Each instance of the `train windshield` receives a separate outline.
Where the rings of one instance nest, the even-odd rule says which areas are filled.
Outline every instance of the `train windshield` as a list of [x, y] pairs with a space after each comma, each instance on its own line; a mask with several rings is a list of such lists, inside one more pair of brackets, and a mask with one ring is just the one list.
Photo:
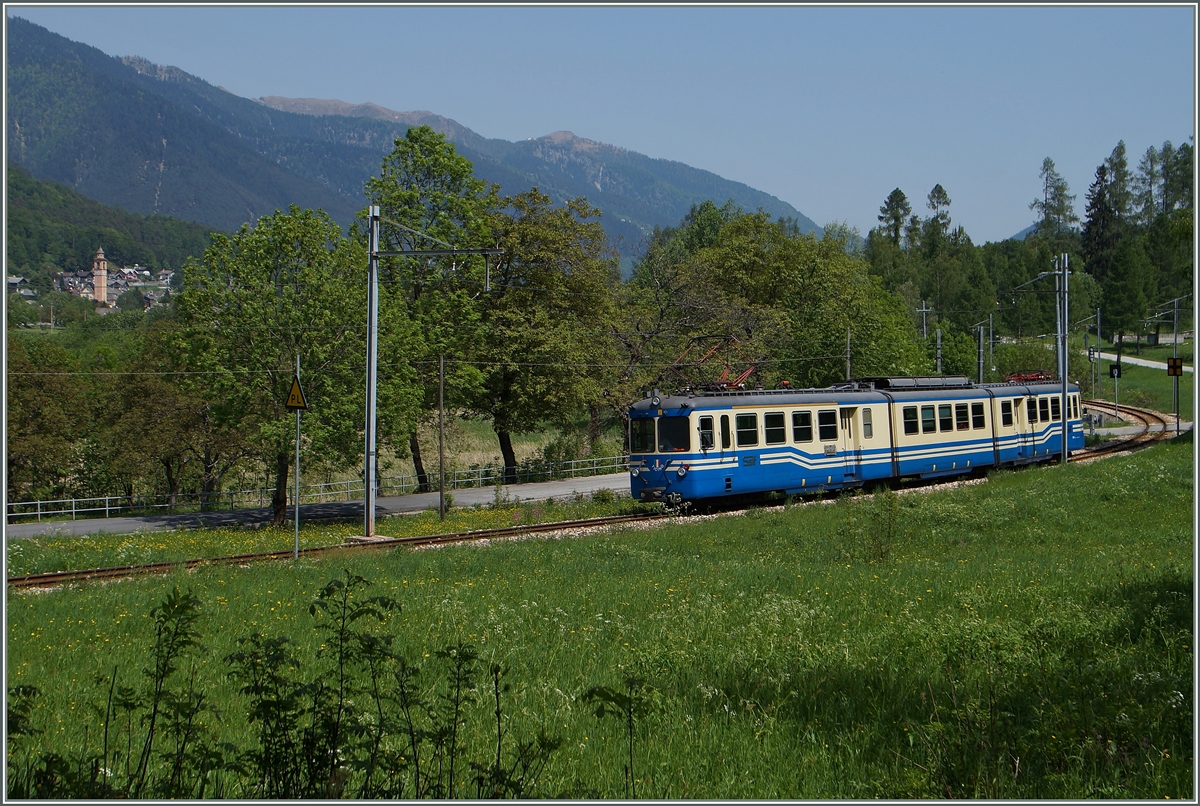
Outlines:
[[688, 417], [663, 417], [658, 419], [658, 447], [660, 452], [687, 452], [690, 448], [690, 430]]
[[630, 453], [652, 453], [655, 449], [655, 421], [651, 418], [631, 419], [630, 426]]

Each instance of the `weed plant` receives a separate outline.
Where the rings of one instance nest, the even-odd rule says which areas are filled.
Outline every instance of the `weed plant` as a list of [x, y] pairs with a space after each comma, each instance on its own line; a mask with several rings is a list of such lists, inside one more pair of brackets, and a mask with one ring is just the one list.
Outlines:
[[279, 792], [348, 797], [839, 798], [1193, 798], [1193, 446], [1181, 441], [1095, 464], [994, 473], [983, 484], [934, 493], [867, 496], [578, 539], [535, 539], [423, 550], [378, 550], [242, 568], [208, 567], [164, 577], [8, 596], [9, 784], [40, 781], [83, 793], [93, 780], [125, 793], [145, 743], [153, 664], [158, 607], [178, 587], [197, 601], [197, 646], [182, 650], [163, 688], [167, 719], [160, 717], [142, 795], [204, 791], [204, 797], [264, 797]]

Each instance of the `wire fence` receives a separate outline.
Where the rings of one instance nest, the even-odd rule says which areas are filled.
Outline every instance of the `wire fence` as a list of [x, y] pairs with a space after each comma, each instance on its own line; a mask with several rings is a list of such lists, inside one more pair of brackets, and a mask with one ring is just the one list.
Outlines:
[[[204, 493], [142, 494], [16, 502], [7, 504], [7, 523], [63, 519], [73, 520], [150, 514], [228, 511], [271, 506], [273, 487]], [[628, 471], [628, 459], [625, 455], [556, 462], [526, 461], [516, 467], [514, 481], [504, 482], [504, 467], [486, 466], [446, 472], [446, 490], [487, 487], [510, 483], [521, 484]], [[300, 505], [326, 502], [359, 500], [365, 497], [364, 483], [361, 479], [300, 486]], [[379, 478], [376, 496], [398, 496], [422, 492], [419, 478], [414, 475]], [[428, 475], [427, 492], [439, 491], [439, 478], [436, 472]], [[293, 504], [293, 487], [288, 486], [289, 505]]]

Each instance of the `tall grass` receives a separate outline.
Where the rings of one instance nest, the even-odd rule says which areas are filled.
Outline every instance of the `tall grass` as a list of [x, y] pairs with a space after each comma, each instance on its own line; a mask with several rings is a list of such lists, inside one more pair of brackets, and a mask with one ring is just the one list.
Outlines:
[[[99, 653], [119, 669], [118, 685], [133, 678], [153, 640], [149, 612], [174, 587], [189, 588], [201, 603], [204, 653], [195, 655], [186, 671], [216, 707], [204, 726], [233, 747], [254, 747], [259, 735], [245, 717], [251, 707], [222, 662], [248, 634], [283, 635], [307, 675], [325, 667], [335, 644], [308, 610], [330, 581], [348, 573], [372, 581], [365, 595], [390, 597], [400, 605], [373, 632], [421, 672], [409, 693], [422, 702], [445, 702], [448, 648], [471, 646], [479, 669], [501, 668], [510, 687], [498, 706], [495, 682], [476, 670], [474, 688], [463, 686], [455, 741], [464, 763], [497, 759], [497, 732], [508, 742], [550, 740], [530, 794], [546, 797], [746, 798], [949, 797], [1030, 798], [1191, 798], [1193, 793], [1192, 446], [1172, 443], [1121, 460], [995, 474], [984, 484], [924, 495], [846, 496], [831, 505], [800, 506], [582, 539], [512, 541], [489, 546], [345, 554], [331, 558], [242, 568], [208, 568], [172, 577], [9, 596], [9, 685], [37, 685], [43, 692], [20, 724], [42, 732], [18, 737], [19, 754], [52, 750], [69, 759], [99, 745], [111, 678], [93, 665]], [[634, 718], [596, 716], [606, 693], [618, 713], [626, 695]], [[224, 793], [251, 797], [251, 783], [232, 775]], [[366, 773], [356, 769], [343, 792], [359, 792]], [[372, 721], [360, 713], [355, 728], [369, 735]], [[361, 693], [371, 677], [360, 670], [353, 683]]]

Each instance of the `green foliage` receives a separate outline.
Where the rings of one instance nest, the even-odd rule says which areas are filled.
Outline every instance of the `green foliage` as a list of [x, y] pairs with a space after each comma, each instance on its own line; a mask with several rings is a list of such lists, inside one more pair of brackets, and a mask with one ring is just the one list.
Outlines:
[[144, 312], [145, 304], [145, 297], [142, 292], [136, 289], [129, 289], [121, 294], [116, 301], [117, 307], [124, 313], [138, 314], [139, 316]]
[[[178, 297], [179, 327], [173, 337], [174, 350], [189, 369], [202, 372], [203, 385], [195, 391], [212, 405], [218, 422], [249, 435], [260, 455], [275, 472], [276, 490], [273, 501], [276, 523], [282, 523], [286, 502], [286, 484], [295, 418], [284, 406], [299, 356], [308, 409], [304, 415], [304, 431], [310, 446], [329, 466], [347, 466], [362, 454], [357, 422], [364, 408], [361, 373], [365, 360], [365, 327], [365, 299], [357, 290], [365, 283], [366, 255], [361, 239], [346, 239], [326, 214], [294, 208], [262, 218], [253, 229], [246, 226], [232, 238], [217, 236], [201, 262], [189, 263], [185, 288]], [[407, 365], [398, 364], [380, 383], [391, 410], [412, 400], [403, 394]], [[385, 321], [393, 328], [391, 344], [399, 347], [411, 329], [401, 314]]]
[[485, 335], [478, 356], [487, 364], [481, 392], [472, 402], [471, 409], [490, 418], [499, 437], [507, 481], [514, 478], [516, 462], [510, 434], [536, 427], [540, 422], [563, 423], [571, 421], [579, 410], [602, 401], [604, 377], [601, 370], [610, 346], [597, 337], [615, 320], [616, 258], [611, 254], [596, 210], [580, 198], [554, 208], [549, 197], [535, 190], [505, 199], [506, 211], [492, 216], [491, 225], [496, 244], [505, 250], [492, 273], [494, 292], [482, 299], [482, 324]]
[[[1193, 797], [1193, 704], [1192, 445], [1171, 444], [1101, 463], [995, 473], [977, 485], [895, 497], [890, 551], [871, 553], [889, 539], [888, 505], [877, 496], [571, 540], [527, 540], [427, 551], [341, 553], [335, 560], [197, 569], [186, 582], [203, 602], [203, 654], [188, 651], [167, 688], [186, 692], [192, 663], [197, 686], [223, 714], [203, 743], [248, 766], [211, 768], [207, 780], [230, 798], [265, 797], [245, 751], [258, 751], [263, 723], [242, 716], [256, 711], [238, 665], [221, 662], [230, 653], [285, 653], [274, 676], [287, 691], [304, 691], [292, 737], [336, 706], [336, 644], [306, 607], [342, 569], [373, 582], [350, 598], [384, 595], [403, 602], [403, 613], [352, 622], [375, 660], [348, 662], [358, 720], [343, 721], [344, 796], [366, 798], [367, 765], [381, 731], [372, 788], [417, 798], [414, 766], [419, 756], [423, 792], [448, 774], [454, 680], [461, 679], [455, 791], [461, 797], [489, 791], [500, 736], [502, 769], [512, 770], [519, 746], [544, 732], [562, 741], [526, 795], [623, 798], [630, 746], [627, 715], [598, 718], [581, 694], [597, 686], [627, 697], [626, 677], [641, 681], [654, 709], [634, 722], [634, 784], [640, 796], [669, 799], [901, 798], [964, 796], [1034, 800], [1081, 797], [1153, 799]], [[74, 769], [103, 746], [104, 712], [110, 711], [110, 769], [119, 788], [128, 777], [111, 750], [126, 745], [126, 701], [139, 748], [145, 733], [146, 683], [125, 698], [105, 668], [98, 680], [87, 674], [99, 653], [122, 669], [148, 667], [152, 620], [141, 615], [183, 581], [183, 575], [9, 597], [8, 686], [37, 685], [25, 732], [15, 742], [9, 770], [54, 752]], [[453, 667], [468, 646], [477, 653], [472, 675]], [[366, 639], [394, 636], [390, 648]], [[262, 634], [261, 651], [243, 636]], [[331, 696], [315, 698], [318, 681]]]
[[73, 466], [74, 439], [86, 419], [85, 385], [73, 372], [78, 367], [65, 350], [48, 340], [15, 338], [11, 334], [7, 341], [6, 371], [7, 419], [7, 491], [9, 500], [27, 500], [38, 497], [53, 498], [63, 495]]
[[[419, 477], [424, 476], [416, 430], [419, 423], [431, 421], [438, 410], [440, 382], [444, 403], [453, 409], [465, 407], [478, 392], [483, 376], [472, 361], [482, 337], [478, 297], [486, 282], [484, 258], [476, 256], [457, 259], [384, 258], [381, 263], [381, 316], [393, 326], [381, 328], [381, 354], [407, 355], [404, 369], [390, 385], [385, 379], [392, 373], [390, 364], [382, 367], [380, 437], [412, 450]], [[381, 238], [387, 249], [426, 250], [453, 246], [471, 248], [488, 245], [491, 232], [488, 217], [497, 204], [497, 188], [476, 178], [471, 162], [458, 154], [454, 145], [427, 126], [411, 127], [384, 159], [380, 175], [366, 181], [367, 198], [382, 209]], [[420, 478], [420, 491], [429, 491], [428, 478]], [[413, 400], [413, 380], [419, 390], [419, 398]], [[415, 326], [399, 326], [406, 319]]]
[[14, 293], [8, 295], [7, 306], [7, 328], [30, 326], [38, 322], [39, 309], [18, 294]]

